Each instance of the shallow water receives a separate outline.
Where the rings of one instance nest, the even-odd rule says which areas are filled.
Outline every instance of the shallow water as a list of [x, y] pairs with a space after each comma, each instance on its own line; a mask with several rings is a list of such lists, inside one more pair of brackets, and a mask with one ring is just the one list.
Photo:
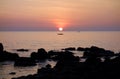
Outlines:
[[[118, 31], [93, 31], [95, 32], [89, 31], [83, 31], [79, 32], [63, 32], [63, 35], [57, 35], [58, 32], [0, 32], [0, 42], [3, 43], [4, 47], [4, 50], [11, 51], [9, 52], [17, 53], [21, 56], [25, 56], [24, 57], [31, 55], [29, 54], [34, 51], [37, 52], [37, 49], [40, 48], [45, 48], [47, 51], [52, 50], [59, 50], [63, 48], [70, 47], [89, 47], [93, 45], [96, 46], [111, 50], [117, 52], [119, 52], [120, 50], [120, 32]], [[39, 62], [37, 66], [29, 67], [15, 67], [13, 66], [14, 62], [1, 62], [0, 65], [0, 79], [9, 79], [13, 77], [16, 77], [24, 75], [33, 74], [37, 72], [37, 69], [42, 67], [49, 63], [53, 65], [54, 67], [55, 63], [55, 62], [46, 60], [48, 61]], [[29, 51], [27, 52], [17, 52], [16, 49], [20, 49], [22, 48], [29, 49]], [[16, 75], [10, 75], [8, 74], [12, 71], [12, 72], [16, 72]], [[83, 53], [75, 52], [76, 54], [74, 55], [78, 55], [81, 56], [82, 54]]]

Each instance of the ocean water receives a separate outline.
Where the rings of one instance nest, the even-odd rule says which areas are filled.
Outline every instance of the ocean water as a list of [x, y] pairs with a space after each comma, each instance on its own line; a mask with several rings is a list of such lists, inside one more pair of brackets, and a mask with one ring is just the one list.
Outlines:
[[[0, 32], [0, 42], [4, 44], [4, 49], [12, 52], [16, 52], [15, 49], [25, 48], [26, 49], [30, 49], [29, 53], [30, 52], [33, 51], [37, 51], [38, 48], [45, 48], [47, 50], [61, 49], [67, 47], [76, 47], [76, 48], [81, 46], [82, 47], [89, 47], [93, 45], [95, 46], [102, 47], [106, 49], [112, 50], [118, 52], [116, 51], [120, 51], [120, 32], [118, 31], [92, 31], [94, 32], [90, 31], [83, 31], [79, 32], [63, 32], [63, 35], [58, 35], [56, 34], [60, 32]], [[28, 56], [24, 54], [23, 56]]]
[[[54, 50], [59, 50], [63, 48], [70, 47], [85, 47], [96, 46], [101, 47], [106, 49], [111, 50], [117, 53], [118, 52], [120, 52], [120, 31], [79, 31], [81, 32], [73, 31], [63, 32], [63, 35], [58, 35], [59, 32], [46, 31], [42, 32], [27, 32], [23, 31], [25, 32], [0, 32], [0, 42], [3, 43], [4, 47], [4, 51], [5, 50], [15, 53], [18, 53], [20, 57], [21, 56], [22, 56], [26, 57], [31, 55], [29, 54], [34, 51], [35, 52], [37, 52], [37, 49], [41, 48], [45, 48], [47, 50], [45, 51]], [[56, 62], [45, 60], [47, 61], [39, 62], [37, 66], [29, 67], [15, 67], [13, 66], [14, 62], [0, 62], [0, 79], [9, 79], [13, 77], [16, 77], [24, 75], [32, 74], [36, 73], [38, 68], [40, 68], [44, 66], [48, 63], [52, 64], [54, 66]], [[20, 48], [29, 49], [29, 51], [27, 52], [17, 52], [16, 49], [22, 49]], [[16, 72], [16, 75], [10, 75], [8, 74], [12, 71], [12, 72]], [[80, 53], [76, 55], [82, 55], [82, 53]]]

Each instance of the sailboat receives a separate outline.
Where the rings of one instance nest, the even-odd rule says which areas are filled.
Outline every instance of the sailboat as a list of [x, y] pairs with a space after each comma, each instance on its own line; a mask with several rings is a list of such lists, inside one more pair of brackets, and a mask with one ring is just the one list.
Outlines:
[[59, 35], [63, 35], [63, 33], [56, 33]]

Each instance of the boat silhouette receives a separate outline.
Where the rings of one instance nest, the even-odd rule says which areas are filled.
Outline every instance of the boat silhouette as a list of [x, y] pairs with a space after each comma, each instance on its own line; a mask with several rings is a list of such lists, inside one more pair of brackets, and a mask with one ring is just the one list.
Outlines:
[[63, 33], [57, 33], [57, 35], [63, 35]]

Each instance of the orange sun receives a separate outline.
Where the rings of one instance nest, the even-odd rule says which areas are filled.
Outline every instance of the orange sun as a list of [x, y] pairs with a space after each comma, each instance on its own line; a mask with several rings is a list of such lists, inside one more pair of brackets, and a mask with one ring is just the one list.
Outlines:
[[61, 27], [60, 26], [59, 31], [63, 31], [63, 28]]

